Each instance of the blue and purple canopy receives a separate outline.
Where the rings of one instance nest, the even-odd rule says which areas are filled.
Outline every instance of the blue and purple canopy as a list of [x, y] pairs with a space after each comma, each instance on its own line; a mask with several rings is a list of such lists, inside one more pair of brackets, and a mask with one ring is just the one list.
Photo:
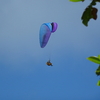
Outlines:
[[39, 35], [40, 44], [41, 48], [44, 48], [48, 42], [48, 41], [50, 37], [51, 33], [55, 32], [57, 30], [58, 24], [54, 22], [50, 23], [45, 23], [41, 25]]

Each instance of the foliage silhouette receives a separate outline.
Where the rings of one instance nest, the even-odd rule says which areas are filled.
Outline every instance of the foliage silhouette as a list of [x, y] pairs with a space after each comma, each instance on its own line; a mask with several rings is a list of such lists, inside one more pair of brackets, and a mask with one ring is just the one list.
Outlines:
[[[90, 19], [94, 19], [95, 21], [97, 19], [97, 15], [98, 9], [92, 6], [95, 6], [97, 2], [100, 2], [100, 0], [92, 0], [92, 2], [88, 5], [83, 13], [81, 18], [82, 22], [85, 26], [88, 26], [88, 21], [89, 23]], [[97, 64], [99, 64], [99, 66], [96, 70], [95, 72], [97, 76], [100, 76], [100, 55], [96, 56], [98, 57], [94, 56], [88, 57], [87, 59]], [[86, 0], [70, 0], [68, 1], [74, 2], [78, 2], [82, 1], [82, 2]], [[100, 80], [98, 80], [97, 85], [100, 86]]]
[[[100, 64], [100, 55], [96, 56], [91, 56], [87, 58], [89, 60], [97, 64]], [[95, 72], [97, 76], [100, 76], [100, 65], [99, 65]], [[100, 79], [97, 83], [98, 86], [100, 86]]]
[[[97, 19], [97, 15], [98, 9], [92, 6], [95, 6], [97, 2], [100, 2], [100, 0], [92, 0], [92, 2], [86, 7], [84, 12], [83, 13], [81, 18], [82, 22], [85, 26], [88, 26], [88, 21], [89, 23], [90, 19], [92, 19], [96, 20]], [[82, 1], [83, 2], [85, 0], [69, 0], [72, 2], [78, 2]]]

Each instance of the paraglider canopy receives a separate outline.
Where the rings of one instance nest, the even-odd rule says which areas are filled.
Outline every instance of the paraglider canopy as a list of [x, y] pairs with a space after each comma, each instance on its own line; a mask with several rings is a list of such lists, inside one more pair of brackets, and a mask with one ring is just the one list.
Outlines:
[[43, 48], [45, 47], [48, 42], [49, 39], [51, 35], [51, 33], [55, 32], [57, 30], [58, 24], [55, 22], [51, 22], [53, 23], [45, 23], [41, 25], [39, 35], [40, 47]]

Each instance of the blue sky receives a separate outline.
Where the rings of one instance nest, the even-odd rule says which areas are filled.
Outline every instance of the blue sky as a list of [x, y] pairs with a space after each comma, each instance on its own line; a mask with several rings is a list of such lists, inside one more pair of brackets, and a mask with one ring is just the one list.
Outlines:
[[[99, 27], [100, 23], [100, 12], [98, 11], [98, 20], [90, 20], [88, 28], [81, 23], [81, 17], [82, 13], [87, 6], [91, 2], [89, 1], [74, 3], [70, 2], [67, 0], [8, 0], [1, 0], [0, 3], [0, 100], [81, 100], [100, 100], [100, 88], [96, 84], [99, 78], [95, 74], [95, 70], [97, 69], [98, 65], [86, 60], [87, 57], [92, 56], [97, 56], [100, 52], [100, 32]], [[45, 48], [40, 48], [39, 41], [39, 31], [41, 24], [47, 22], [58, 22], [58, 28], [56, 32], [51, 34], [50, 40]], [[45, 63], [49, 60], [49, 56], [54, 67], [48, 67]], [[97, 5], [97, 8], [100, 9], [99, 5]]]

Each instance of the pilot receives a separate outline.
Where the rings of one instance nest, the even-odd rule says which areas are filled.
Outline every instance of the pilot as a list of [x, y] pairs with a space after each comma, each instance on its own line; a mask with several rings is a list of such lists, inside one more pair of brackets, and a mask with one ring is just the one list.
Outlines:
[[50, 59], [46, 64], [49, 66], [53, 66], [51, 62], [50, 63]]

